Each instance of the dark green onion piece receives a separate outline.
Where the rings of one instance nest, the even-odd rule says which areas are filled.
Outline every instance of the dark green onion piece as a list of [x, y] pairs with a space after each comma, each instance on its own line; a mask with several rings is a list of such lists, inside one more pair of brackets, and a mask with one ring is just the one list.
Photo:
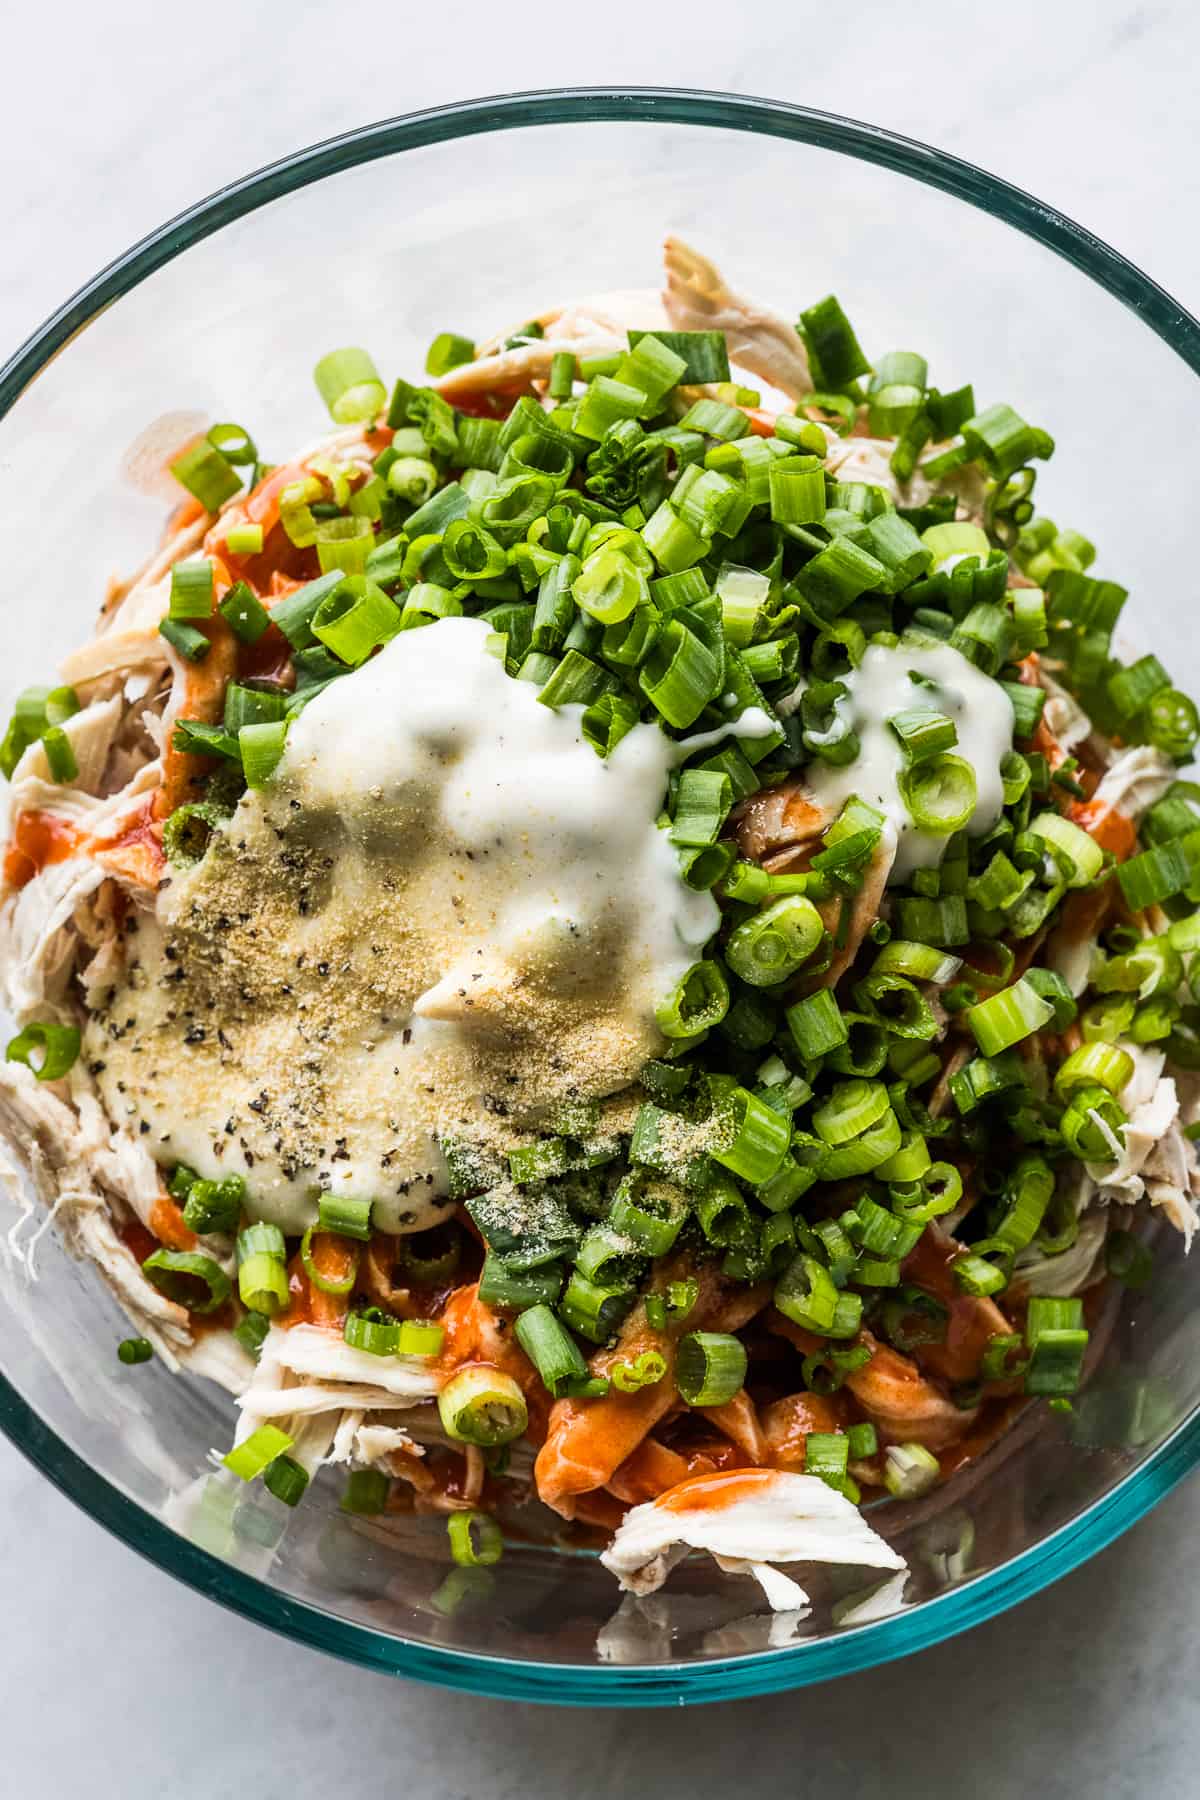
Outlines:
[[372, 1203], [369, 1199], [321, 1195], [318, 1205], [318, 1229], [357, 1239], [364, 1242], [369, 1241], [371, 1234], [371, 1213]]
[[285, 1454], [276, 1457], [263, 1472], [263, 1484], [269, 1493], [288, 1507], [296, 1507], [308, 1486], [309, 1478], [306, 1470], [293, 1458]]
[[692, 965], [672, 992], [656, 1009], [656, 1021], [664, 1036], [674, 1039], [688, 1038], [719, 1024], [728, 1010], [730, 999], [728, 984], [718, 964], [709, 958]]
[[561, 1398], [588, 1375], [587, 1365], [577, 1346], [556, 1315], [547, 1304], [538, 1304], [521, 1313], [515, 1323], [514, 1329], [519, 1343], [535, 1367], [547, 1391], [555, 1398]]
[[844, 390], [860, 376], [870, 372], [870, 366], [847, 318], [835, 296], [829, 295], [802, 312], [797, 328], [805, 343], [812, 377], [816, 388], [836, 393]]
[[160, 621], [158, 628], [159, 633], [184, 660], [194, 664], [204, 660], [211, 648], [211, 641], [204, 633], [192, 626], [167, 616]]
[[199, 1314], [214, 1312], [228, 1299], [232, 1291], [230, 1279], [215, 1259], [197, 1252], [179, 1251], [163, 1248], [155, 1251], [142, 1262], [142, 1271], [150, 1282], [171, 1301]]
[[121, 1341], [118, 1347], [118, 1358], [123, 1365], [132, 1366], [149, 1361], [153, 1356], [153, 1346], [145, 1337], [132, 1337]]
[[1108, 1273], [1132, 1289], [1140, 1289], [1146, 1286], [1153, 1271], [1153, 1253], [1129, 1231], [1117, 1228], [1109, 1231], [1105, 1247], [1105, 1260]]
[[390, 1485], [389, 1479], [382, 1471], [374, 1469], [354, 1470], [349, 1476], [344, 1493], [340, 1503], [341, 1509], [348, 1513], [363, 1516], [370, 1516], [382, 1513], [386, 1506]]
[[271, 617], [246, 582], [240, 581], [230, 588], [218, 604], [217, 610], [229, 625], [235, 636], [242, 642], [253, 644], [259, 640], [271, 622]]
[[246, 1198], [246, 1185], [242, 1176], [234, 1175], [218, 1181], [197, 1178], [191, 1182], [183, 1209], [183, 1221], [190, 1229], [201, 1235], [212, 1233], [235, 1233]]

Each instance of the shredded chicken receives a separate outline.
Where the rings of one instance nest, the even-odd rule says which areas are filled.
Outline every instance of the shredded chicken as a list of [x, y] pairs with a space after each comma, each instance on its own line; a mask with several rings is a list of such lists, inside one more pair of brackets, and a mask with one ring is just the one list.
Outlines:
[[1120, 752], [1106, 771], [1092, 797], [1092, 805], [1097, 809], [1114, 809], [1135, 820], [1160, 800], [1179, 775], [1175, 762], [1151, 745], [1140, 745]]
[[673, 329], [684, 331], [717, 330], [725, 332], [731, 363], [764, 380], [792, 400], [800, 399], [814, 389], [804, 345], [795, 327], [773, 312], [733, 293], [714, 264], [677, 238], [669, 236], [664, 245], [666, 284], [662, 299]]
[[708, 1551], [725, 1571], [752, 1574], [758, 1580], [771, 1607], [779, 1611], [806, 1607], [809, 1599], [802, 1588], [772, 1565], [798, 1563], [859, 1564], [891, 1570], [903, 1569], [904, 1560], [867, 1525], [854, 1505], [817, 1477], [771, 1470], [753, 1470], [694, 1477], [628, 1513], [601, 1559], [626, 1589], [645, 1596], [661, 1587], [672, 1567], [692, 1548]]

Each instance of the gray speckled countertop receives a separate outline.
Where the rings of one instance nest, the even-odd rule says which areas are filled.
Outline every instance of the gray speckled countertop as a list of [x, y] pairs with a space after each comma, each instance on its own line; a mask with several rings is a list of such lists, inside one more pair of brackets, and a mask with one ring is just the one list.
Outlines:
[[[1185, 1485], [1119, 1543], [1059, 1585], [1002, 1618], [900, 1665], [778, 1698], [677, 1714], [589, 1715], [473, 1701], [345, 1668], [222, 1612], [137, 1559], [57, 1495], [7, 1444], [0, 1443], [0, 1578], [5, 1791], [36, 1797], [86, 1790], [91, 1800], [332, 1794], [342, 1783], [436, 1800], [503, 1800], [509, 1796], [754, 1792], [975, 1796], [1193, 1794], [1200, 1785], [1200, 1660], [1190, 1541], [1200, 1524], [1200, 1484]], [[1200, 14], [1183, 4], [1024, 0], [961, 13], [863, 0], [840, 22], [807, 0], [740, 10], [696, 0], [685, 10], [613, 0], [579, 9], [530, 0], [507, 16], [474, 0], [445, 0], [430, 10], [362, 0], [347, 13], [312, 0], [213, 0], [199, 12], [129, 0], [99, 8], [68, 0], [54, 12], [10, 7], [5, 27], [0, 355], [109, 258], [191, 200], [287, 150], [376, 116], [474, 94], [582, 81], [729, 87], [844, 111], [937, 143], [1030, 188], [1109, 240], [1195, 308], [1200, 301], [1195, 83]]]

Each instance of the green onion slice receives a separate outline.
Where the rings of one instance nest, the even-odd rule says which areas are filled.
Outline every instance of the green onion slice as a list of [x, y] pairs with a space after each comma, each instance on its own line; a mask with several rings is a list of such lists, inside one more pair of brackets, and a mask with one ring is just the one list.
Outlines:
[[173, 1302], [201, 1315], [216, 1311], [229, 1297], [232, 1291], [230, 1278], [213, 1258], [198, 1252], [180, 1251], [163, 1248], [154, 1252], [143, 1261], [141, 1269], [151, 1284]]
[[520, 1387], [512, 1377], [497, 1369], [477, 1363], [459, 1370], [441, 1390], [438, 1397], [439, 1413], [444, 1429], [456, 1440], [486, 1447], [510, 1442], [524, 1434], [528, 1420], [526, 1403]]
[[747, 1353], [740, 1340], [731, 1334], [699, 1331], [685, 1335], [679, 1342], [676, 1355], [676, 1382], [680, 1393], [689, 1406], [716, 1406], [727, 1403], [743, 1386], [747, 1365]]
[[258, 1477], [272, 1463], [293, 1447], [293, 1439], [277, 1427], [268, 1423], [258, 1427], [239, 1443], [222, 1459], [225, 1467], [242, 1480], [248, 1482]]
[[76, 1027], [47, 1022], [32, 1022], [9, 1040], [6, 1050], [6, 1061], [20, 1062], [30, 1069], [40, 1081], [57, 1080], [66, 1075], [77, 1059], [81, 1044], [81, 1033]]
[[447, 1517], [447, 1530], [453, 1559], [460, 1567], [484, 1567], [496, 1564], [503, 1554], [503, 1537], [500, 1527], [490, 1515], [476, 1511], [455, 1511]]

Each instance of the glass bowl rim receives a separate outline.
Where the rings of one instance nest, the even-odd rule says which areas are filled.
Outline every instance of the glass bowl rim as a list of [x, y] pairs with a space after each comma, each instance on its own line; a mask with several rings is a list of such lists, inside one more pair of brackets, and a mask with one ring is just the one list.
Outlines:
[[[58, 1437], [0, 1372], [0, 1431], [71, 1500], [156, 1566], [255, 1622], [361, 1666], [490, 1696], [571, 1704], [645, 1706], [740, 1698], [778, 1692], [874, 1666], [940, 1641], [1012, 1606], [1073, 1569], [1129, 1528], [1200, 1462], [1200, 1408], [1136, 1468], [1082, 1513], [1007, 1563], [911, 1610], [834, 1636], [760, 1654], [643, 1667], [528, 1662], [416, 1644], [287, 1597], [202, 1550], [122, 1493]], [[147, 235], [77, 291], [0, 368], [0, 420], [58, 351], [101, 311], [184, 250], [254, 209], [335, 173], [405, 150], [494, 131], [573, 123], [657, 123], [744, 131], [832, 150], [906, 175], [992, 215], [1053, 251], [1134, 312], [1191, 369], [1200, 375], [1200, 322], [1142, 271], [1087, 230], [1024, 191], [956, 157], [876, 126], [791, 103], [698, 90], [600, 87], [545, 90], [452, 103], [363, 126], [297, 151], [215, 192]]]

